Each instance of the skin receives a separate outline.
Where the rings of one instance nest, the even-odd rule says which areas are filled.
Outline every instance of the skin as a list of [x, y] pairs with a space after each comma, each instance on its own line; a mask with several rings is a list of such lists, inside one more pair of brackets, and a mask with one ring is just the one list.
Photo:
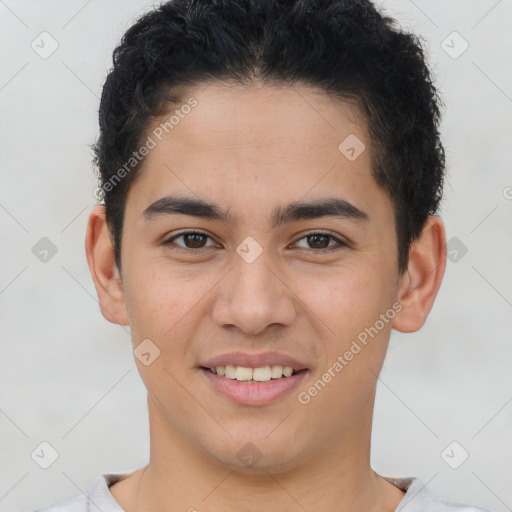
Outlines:
[[[444, 222], [437, 216], [430, 216], [420, 238], [412, 245], [407, 271], [400, 275], [397, 268], [397, 245], [392, 202], [371, 176], [370, 144], [365, 125], [354, 109], [306, 86], [284, 87], [254, 84], [246, 87], [213, 82], [187, 91], [199, 104], [148, 153], [141, 173], [127, 196], [121, 258], [122, 274], [117, 267], [102, 205], [94, 208], [89, 217], [85, 249], [103, 315], [111, 322], [131, 327], [133, 348], [148, 337], [162, 352], [148, 367], [135, 359], [147, 391], [151, 446], [149, 464], [109, 488], [126, 512], [151, 511], [256, 511], [337, 510], [394, 511], [405, 493], [379, 476], [370, 466], [371, 428], [377, 378], [383, 364], [392, 327], [401, 332], [415, 332], [424, 324], [442, 281], [446, 263]], [[237, 349], [253, 352], [277, 350], [307, 363], [308, 373], [297, 389], [272, 403], [258, 406], [240, 405], [214, 391], [197, 366], [208, 358]], [[331, 217], [302, 220], [271, 229], [270, 214], [274, 208], [297, 200], [341, 197], [368, 214], [367, 222]], [[186, 215], [161, 216], [148, 223], [141, 214], [149, 204], [173, 192], [218, 203], [237, 218], [236, 223], [204, 219]], [[347, 350], [360, 332], [372, 325], [398, 301], [402, 310], [305, 406], [297, 400], [297, 392], [307, 390]], [[349, 134], [355, 134], [368, 148], [354, 161], [349, 161], [337, 148]], [[323, 239], [321, 246], [304, 237], [319, 230], [328, 231], [351, 244], [329, 254], [318, 253], [318, 247], [337, 246], [335, 239]], [[235, 250], [248, 235], [255, 239], [264, 252], [249, 264]], [[236, 454], [248, 441], [257, 447], [262, 457], [250, 468]], [[164, 245], [171, 236], [189, 228], [207, 233], [186, 253], [187, 238], [182, 237]]]

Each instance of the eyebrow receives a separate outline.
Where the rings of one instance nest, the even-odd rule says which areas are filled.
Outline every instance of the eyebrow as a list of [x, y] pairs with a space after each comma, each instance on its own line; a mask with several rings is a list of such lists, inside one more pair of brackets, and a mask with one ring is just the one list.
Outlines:
[[[289, 223], [304, 220], [309, 220], [328, 216], [341, 218], [356, 221], [366, 221], [370, 219], [368, 214], [342, 198], [330, 197], [306, 202], [293, 202], [283, 207], [276, 207], [271, 216], [272, 228]], [[187, 215], [212, 220], [218, 220], [230, 223], [236, 223], [237, 219], [228, 210], [223, 209], [220, 205], [195, 198], [171, 195], [163, 197], [152, 203], [143, 211], [142, 215], [147, 222], [163, 216], [176, 215]]]

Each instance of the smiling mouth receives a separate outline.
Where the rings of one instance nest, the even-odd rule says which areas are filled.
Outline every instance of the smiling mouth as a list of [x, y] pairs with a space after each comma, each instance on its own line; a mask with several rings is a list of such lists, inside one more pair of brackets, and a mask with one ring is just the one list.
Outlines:
[[306, 369], [296, 370], [288, 366], [274, 365], [270, 365], [254, 368], [230, 365], [218, 366], [212, 368], [206, 367], [200, 367], [205, 370], [206, 370], [215, 375], [219, 375], [231, 380], [248, 383], [255, 383], [268, 382], [272, 380], [285, 379], [302, 372], [307, 370]]

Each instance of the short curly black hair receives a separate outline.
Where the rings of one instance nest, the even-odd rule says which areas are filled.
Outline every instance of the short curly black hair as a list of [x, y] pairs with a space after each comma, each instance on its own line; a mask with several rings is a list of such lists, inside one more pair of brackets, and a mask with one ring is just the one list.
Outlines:
[[[187, 86], [222, 80], [243, 84], [258, 80], [264, 83], [292, 86], [296, 83], [315, 87], [342, 100], [355, 102], [366, 123], [371, 142], [372, 176], [391, 198], [394, 208], [398, 248], [398, 272], [406, 271], [411, 243], [420, 236], [428, 216], [437, 213], [442, 197], [445, 168], [445, 152], [439, 136], [440, 108], [443, 103], [434, 84], [420, 36], [401, 30], [396, 20], [383, 14], [368, 0], [175, 0], [161, 4], [139, 18], [127, 31], [113, 53], [113, 66], [108, 74], [103, 88], [99, 112], [100, 135], [93, 147], [95, 164], [98, 170], [100, 199], [104, 201], [107, 222], [114, 246], [116, 265], [121, 269], [121, 248], [124, 212], [127, 193], [142, 165], [133, 159], [134, 151], [139, 148], [154, 117], [169, 111], [182, 101]], [[135, 162], [127, 172], [127, 161]]]

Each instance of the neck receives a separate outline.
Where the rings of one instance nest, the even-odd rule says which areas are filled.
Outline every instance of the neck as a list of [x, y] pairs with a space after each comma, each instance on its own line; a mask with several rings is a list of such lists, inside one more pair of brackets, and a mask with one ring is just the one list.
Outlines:
[[393, 512], [405, 494], [384, 480], [371, 469], [369, 461], [373, 397], [369, 397], [369, 407], [361, 407], [358, 420], [352, 423], [354, 432], [342, 432], [339, 439], [330, 441], [328, 446], [289, 468], [252, 468], [228, 467], [199, 450], [184, 433], [171, 429], [154, 400], [148, 396], [151, 446], [149, 465], [117, 484], [116, 492], [112, 486], [111, 492], [126, 512], [140, 512], [144, 510], [155, 512], [194, 511], [256, 512], [263, 508], [268, 512], [277, 512], [301, 510], [313, 511], [320, 510], [340, 511]]

